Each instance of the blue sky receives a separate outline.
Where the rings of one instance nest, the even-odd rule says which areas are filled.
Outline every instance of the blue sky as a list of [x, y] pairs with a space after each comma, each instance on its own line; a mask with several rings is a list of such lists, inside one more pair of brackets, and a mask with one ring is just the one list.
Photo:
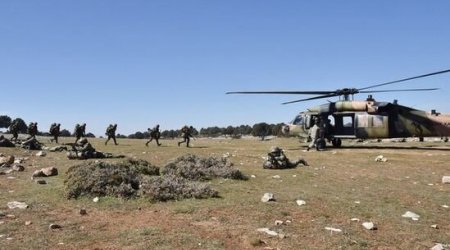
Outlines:
[[[325, 90], [349, 87], [361, 87], [450, 68], [450, 1], [443, 0], [427, 1], [224, 1], [114, 1], [110, 0], [60, 1], [26, 1], [4, 0], [0, 2], [0, 81], [1, 97], [0, 114], [23, 118], [27, 122], [38, 121], [40, 130], [46, 131], [53, 121], [72, 131], [75, 123], [87, 122], [87, 130], [101, 136], [109, 123], [118, 123], [118, 133], [127, 134], [144, 130], [159, 123], [162, 129], [176, 129], [185, 124], [201, 127], [252, 124], [263, 121], [272, 123], [287, 122], [301, 110], [327, 101], [321, 100], [282, 106], [281, 102], [299, 99], [307, 96], [248, 96], [224, 95], [226, 91], [256, 90]], [[385, 89], [439, 87], [439, 91], [424, 93], [404, 93], [376, 94], [375, 99], [387, 101], [398, 99], [399, 103], [421, 109], [449, 112], [450, 73], [390, 86]], [[362, 94], [356, 98], [364, 99]]]

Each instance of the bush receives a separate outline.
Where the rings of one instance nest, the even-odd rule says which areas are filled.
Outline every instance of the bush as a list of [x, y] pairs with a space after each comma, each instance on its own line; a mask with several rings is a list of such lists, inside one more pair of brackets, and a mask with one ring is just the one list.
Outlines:
[[154, 201], [158, 201], [179, 200], [189, 198], [194, 198], [201, 199], [213, 197], [218, 197], [218, 192], [214, 190], [207, 184], [197, 182], [193, 182], [181, 177], [170, 175], [165, 175], [165, 176], [145, 178], [141, 185], [141, 196], [148, 198]]
[[189, 154], [177, 158], [173, 161], [166, 165], [162, 171], [162, 175], [172, 175], [185, 178], [189, 180], [200, 181], [208, 180], [219, 177], [224, 178], [243, 180], [248, 179], [240, 170], [233, 168], [233, 164], [224, 158], [219, 159], [211, 157], [205, 158], [201, 158], [194, 155]]
[[102, 162], [89, 162], [86, 164], [77, 165], [69, 168], [65, 182], [66, 194], [66, 198], [77, 198], [80, 196], [110, 196], [126, 198], [136, 197], [142, 177], [146, 175], [159, 174], [159, 169], [144, 161], [129, 159], [125, 161], [117, 164]]

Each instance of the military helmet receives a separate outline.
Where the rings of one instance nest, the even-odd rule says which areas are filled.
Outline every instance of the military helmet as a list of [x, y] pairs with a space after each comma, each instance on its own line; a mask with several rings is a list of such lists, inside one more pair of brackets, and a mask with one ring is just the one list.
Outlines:
[[271, 153], [273, 153], [281, 151], [281, 149], [280, 148], [276, 146], [272, 146], [271, 149]]

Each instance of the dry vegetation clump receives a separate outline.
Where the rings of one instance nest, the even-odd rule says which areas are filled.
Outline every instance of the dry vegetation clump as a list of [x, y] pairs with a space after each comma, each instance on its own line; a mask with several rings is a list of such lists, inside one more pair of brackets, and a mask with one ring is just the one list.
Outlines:
[[66, 197], [69, 198], [77, 198], [80, 196], [110, 196], [126, 198], [136, 197], [142, 177], [148, 175], [159, 175], [159, 168], [156, 167], [145, 161], [141, 160], [128, 159], [119, 163], [95, 162], [89, 162], [71, 167], [67, 172], [67, 176], [65, 181]]
[[172, 175], [181, 177], [190, 180], [199, 181], [210, 180], [214, 178], [224, 178], [241, 180], [245, 180], [249, 179], [241, 171], [233, 167], [233, 164], [225, 158], [218, 159], [213, 157], [202, 158], [195, 155], [189, 154], [177, 158], [165, 166], [162, 170], [162, 175]]
[[219, 197], [217, 191], [212, 189], [210, 185], [193, 181], [188, 180], [184, 178], [172, 175], [166, 175], [158, 177], [151, 177], [145, 178], [141, 184], [141, 196], [149, 199], [155, 201], [182, 200], [182, 199], [191, 198], [202, 199], [214, 197]]
[[198, 182], [199, 181], [208, 180], [219, 177], [244, 180], [248, 178], [239, 171], [231, 166], [233, 164], [225, 159], [207, 158], [201, 158], [194, 155], [187, 155], [178, 158], [166, 166], [162, 172], [163, 176], [159, 176], [160, 173], [159, 168], [152, 165], [147, 161], [135, 159], [128, 159], [122, 162], [115, 163], [99, 162], [89, 162], [71, 167], [67, 173], [67, 179], [65, 180], [66, 194], [67, 198], [77, 198], [81, 196], [110, 196], [124, 198], [144, 197], [154, 201], [158, 201], [179, 200], [189, 198], [194, 198], [201, 199], [205, 198], [218, 197], [218, 192], [210, 187], [210, 185]]

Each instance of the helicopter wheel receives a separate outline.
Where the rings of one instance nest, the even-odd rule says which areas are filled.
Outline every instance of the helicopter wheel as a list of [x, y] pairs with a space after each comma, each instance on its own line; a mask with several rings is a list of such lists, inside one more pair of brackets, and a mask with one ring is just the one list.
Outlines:
[[325, 150], [326, 146], [326, 141], [323, 139], [318, 139], [316, 143], [316, 149], [319, 151]]
[[333, 138], [332, 141], [332, 145], [335, 147], [341, 147], [342, 143], [341, 139], [339, 138]]

